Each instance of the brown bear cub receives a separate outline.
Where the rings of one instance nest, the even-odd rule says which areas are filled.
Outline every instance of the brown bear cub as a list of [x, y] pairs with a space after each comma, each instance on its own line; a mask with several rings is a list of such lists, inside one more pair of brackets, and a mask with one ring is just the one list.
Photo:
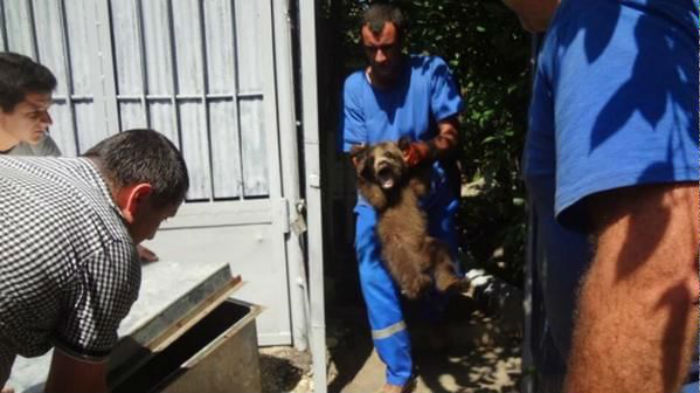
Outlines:
[[381, 257], [406, 297], [415, 299], [434, 282], [437, 289], [444, 292], [459, 285], [462, 281], [457, 277], [448, 247], [443, 241], [429, 236], [426, 213], [419, 206], [419, 199], [429, 192], [431, 167], [429, 163], [408, 168], [404, 162], [399, 144], [409, 143], [403, 140], [398, 143], [385, 142], [370, 146], [360, 145], [352, 148], [350, 154], [356, 164], [357, 178], [357, 185], [359, 192], [378, 213], [377, 233], [381, 246]]

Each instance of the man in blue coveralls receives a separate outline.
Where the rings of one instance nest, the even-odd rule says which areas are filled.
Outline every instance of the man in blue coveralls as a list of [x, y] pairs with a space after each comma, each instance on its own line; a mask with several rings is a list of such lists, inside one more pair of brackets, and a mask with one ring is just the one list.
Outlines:
[[[343, 93], [343, 111], [341, 122], [343, 148], [347, 153], [353, 145], [364, 144], [370, 145], [384, 141], [396, 141], [405, 135], [415, 141], [403, 152], [405, 162], [410, 166], [429, 160], [434, 167], [431, 194], [422, 202], [428, 216], [430, 234], [448, 242], [456, 258], [456, 234], [453, 224], [453, 217], [458, 205], [456, 191], [458, 180], [454, 159], [458, 146], [458, 116], [463, 104], [449, 69], [443, 60], [437, 57], [404, 55], [402, 49], [406, 33], [404, 17], [398, 8], [384, 4], [374, 4], [364, 12], [361, 30], [362, 43], [370, 66], [351, 75], [345, 81]], [[356, 220], [356, 249], [361, 287], [367, 308], [375, 348], [387, 368], [383, 392], [400, 392], [405, 390], [412, 377], [413, 367], [409, 337], [404, 320], [399, 290], [380, 258], [380, 249], [375, 231], [377, 216], [373, 208], [360, 198], [355, 208]]]
[[537, 218], [535, 254], [542, 275], [543, 298], [554, 343], [568, 363], [565, 386], [546, 391], [585, 392], [677, 392], [686, 378], [698, 334], [698, 187], [700, 155], [698, 149], [698, 2], [693, 0], [563, 0], [556, 11], [558, 0], [505, 0], [519, 15], [524, 26], [533, 30], [547, 30], [538, 55], [524, 160], [524, 172], [533, 212]]

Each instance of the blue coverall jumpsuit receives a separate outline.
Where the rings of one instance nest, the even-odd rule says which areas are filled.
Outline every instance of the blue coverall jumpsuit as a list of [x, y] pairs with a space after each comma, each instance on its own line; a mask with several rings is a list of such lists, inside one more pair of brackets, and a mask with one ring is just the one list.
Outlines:
[[[346, 79], [343, 95], [343, 114], [340, 127], [343, 139], [343, 149], [347, 152], [353, 144], [373, 144], [383, 141], [396, 141], [403, 136], [409, 136], [416, 140], [429, 140], [436, 135], [436, 122], [457, 115], [461, 110], [463, 104], [449, 70], [441, 58], [429, 56], [411, 56], [407, 61], [401, 78], [394, 88], [380, 90], [371, 86], [363, 71], [355, 72]], [[356, 248], [362, 293], [367, 307], [374, 345], [381, 359], [387, 366], [387, 382], [396, 385], [404, 385], [412, 375], [413, 367], [409, 337], [404, 320], [399, 290], [382, 261], [380, 255], [380, 248], [375, 230], [377, 215], [373, 208], [360, 198], [355, 209], [356, 217]], [[431, 193], [422, 203], [427, 212], [430, 234], [447, 242], [456, 257], [456, 235], [453, 219], [458, 203], [457, 198], [441, 164], [436, 162], [434, 166]]]

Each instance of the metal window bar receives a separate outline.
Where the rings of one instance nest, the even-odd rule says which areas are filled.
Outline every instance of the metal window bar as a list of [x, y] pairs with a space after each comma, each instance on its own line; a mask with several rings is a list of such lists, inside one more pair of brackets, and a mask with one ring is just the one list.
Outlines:
[[72, 70], [70, 56], [67, 21], [64, 0], [58, 0], [57, 3], [59, 16], [61, 21], [61, 47], [63, 55], [64, 67], [64, 74], [66, 86], [66, 96], [65, 98], [68, 109], [71, 131], [74, 136], [74, 140], [76, 155], [80, 154], [80, 147], [79, 136], [76, 123], [76, 118], [74, 106], [74, 101], [72, 98], [73, 89]]
[[52, 96], [52, 101], [57, 102], [69, 102], [73, 103], [92, 102], [94, 97], [77, 95], [73, 95], [71, 96], [55, 96], [57, 97]]
[[[237, 177], [238, 181], [238, 195], [241, 200], [245, 200], [245, 185], [243, 163], [243, 139], [241, 131], [240, 100], [237, 94], [234, 100], [233, 107], [235, 111], [234, 117], [235, 116], [237, 127], [236, 133], [238, 138], [237, 144], [238, 148], [238, 161], [239, 161]], [[234, 84], [234, 92], [238, 92], [240, 84], [240, 65], [238, 59], [238, 40], [236, 3], [232, 1], [231, 8], [231, 23], [233, 35], [232, 44], [234, 57], [233, 57], [235, 72], [233, 80]]]
[[103, 67], [102, 77], [104, 80], [101, 84], [100, 90], [102, 93], [101, 100], [104, 112], [105, 120], [104, 125], [109, 134], [118, 133], [120, 129], [119, 122], [119, 107], [116, 101], [117, 79], [117, 70], [115, 59], [114, 37], [113, 35], [114, 27], [112, 23], [111, 5], [109, 0], [103, 0], [98, 2], [96, 6], [97, 34], [100, 38], [98, 41], [103, 49], [98, 48], [98, 53], [102, 51], [101, 67]]
[[[139, 59], [139, 64], [141, 72], [141, 82], [142, 86], [141, 93], [142, 93], [139, 97], [143, 110], [144, 122], [147, 128], [151, 128], [150, 115], [146, 97], [148, 93], [148, 76], [146, 62], [147, 61], [145, 47], [143, 12], [143, 4], [141, 0], [139, 0], [135, 6], [137, 22], [136, 25], [138, 29]], [[120, 119], [121, 117], [121, 110], [120, 112]]]
[[2, 41], [2, 49], [6, 51], [9, 50], [8, 45], [8, 37], [6, 23], [5, 7], [4, 2], [0, 1], [0, 22], [2, 23], [0, 26], [0, 33]]
[[170, 49], [170, 53], [171, 71], [170, 100], [172, 107], [173, 124], [178, 138], [180, 149], [184, 152], [185, 148], [183, 140], [180, 118], [180, 112], [176, 96], [179, 89], [177, 77], [178, 70], [176, 58], [176, 46], [174, 38], [174, 26], [172, 6], [172, 0], [168, 0], [166, 4], [168, 20], [168, 30]]
[[[245, 99], [262, 99], [264, 95], [262, 92], [257, 92], [254, 91], [250, 92], [243, 92], [236, 94], [232, 94], [210, 93], [202, 95], [176, 94], [175, 99], [189, 100], [206, 98], [208, 100], [224, 100]], [[172, 98], [172, 95], [154, 94], [146, 94], [145, 96], [146, 100], [168, 100]], [[117, 99], [128, 100], [140, 100], [143, 95], [117, 94]]]
[[41, 59], [40, 59], [39, 55], [36, 26], [34, 14], [34, 9], [33, 5], [32, 0], [26, 0], [27, 8], [27, 12], [29, 20], [30, 25], [32, 50], [32, 57], [36, 59], [37, 62], [41, 63]]
[[197, 10], [199, 14], [198, 16], [200, 36], [199, 44], [200, 46], [200, 55], [202, 59], [202, 67], [201, 78], [202, 88], [200, 98], [202, 104], [201, 113], [207, 139], [206, 143], [208, 151], [207, 163], [208, 167], [206, 171], [209, 177], [209, 202], [214, 202], [214, 180], [212, 156], [212, 143], [207, 96], [209, 89], [207, 81], [208, 69], [206, 42], [205, 22], [204, 6], [202, 1], [199, 0]]

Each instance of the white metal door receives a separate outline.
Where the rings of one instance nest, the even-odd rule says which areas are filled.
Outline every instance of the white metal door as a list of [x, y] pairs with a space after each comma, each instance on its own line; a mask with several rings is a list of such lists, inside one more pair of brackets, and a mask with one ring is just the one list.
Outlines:
[[288, 203], [282, 194], [271, 0], [1, 0], [0, 5], [0, 49], [28, 54], [52, 70], [59, 81], [52, 113], [55, 123], [50, 132], [65, 155], [72, 156], [82, 152], [104, 137], [125, 129], [148, 127], [162, 132], [181, 148], [189, 169], [191, 185], [186, 201], [176, 217], [165, 223], [153, 241], [147, 244], [165, 261], [174, 260], [191, 263], [194, 269], [198, 263], [225, 261], [248, 282], [235, 296], [266, 307], [258, 321], [259, 343], [264, 344], [291, 344], [290, 305], [285, 243], [289, 219]]

